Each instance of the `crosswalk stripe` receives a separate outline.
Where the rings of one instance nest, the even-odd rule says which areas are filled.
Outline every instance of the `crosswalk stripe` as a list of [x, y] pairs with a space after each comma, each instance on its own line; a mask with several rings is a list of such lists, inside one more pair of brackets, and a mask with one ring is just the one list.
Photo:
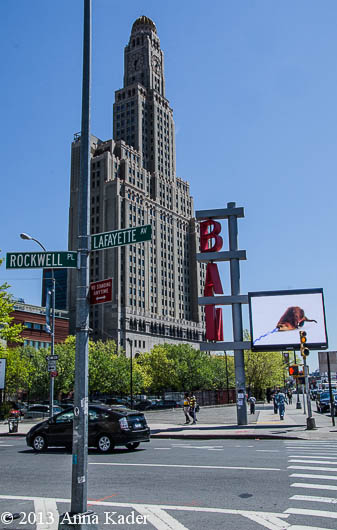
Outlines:
[[337, 465], [337, 461], [326, 461], [324, 462], [316, 460], [310, 460], [294, 459], [290, 459], [289, 462], [294, 463], [305, 463], [318, 464], [329, 465], [327, 464]]
[[294, 473], [290, 475], [290, 477], [305, 478], [318, 479], [333, 480], [337, 480], [337, 476], [318, 475], [312, 474], [304, 474]]
[[[313, 458], [311, 457], [322, 459], [327, 459], [331, 458], [331, 454], [330, 456], [326, 456], [310, 455], [288, 455], [289, 458]], [[337, 455], [336, 457], [332, 457], [332, 458], [337, 459]]]
[[337, 519], [337, 512], [331, 512], [320, 510], [299, 509], [293, 508], [289, 508], [283, 513], [297, 515], [301, 515], [316, 516], [324, 518], [332, 518]]
[[34, 498], [34, 509], [37, 516], [36, 526], [36, 530], [57, 530], [59, 521], [59, 513], [57, 507], [56, 501], [53, 499]]
[[189, 530], [180, 523], [174, 518], [169, 514], [163, 510], [159, 508], [145, 506], [143, 507], [138, 507], [137, 511], [147, 519], [156, 529], [161, 530]]
[[337, 486], [329, 485], [312, 484], [304, 483], [295, 483], [291, 484], [291, 487], [303, 488], [312, 489], [317, 489], [332, 490], [337, 491]]
[[295, 495], [289, 498], [289, 500], [297, 500], [302, 501], [317, 502], [328, 503], [337, 504], [337, 498], [325, 497], [313, 496]]
[[333, 468], [328, 468], [316, 466], [298, 466], [292, 465], [287, 467], [289, 468], [287, 469], [297, 469], [321, 471], [330, 472], [337, 472], [337, 467]]
[[291, 525], [286, 529], [289, 530], [334, 530], [336, 529], [331, 529], [320, 527], [314, 526], [316, 527], [311, 526], [295, 525]]

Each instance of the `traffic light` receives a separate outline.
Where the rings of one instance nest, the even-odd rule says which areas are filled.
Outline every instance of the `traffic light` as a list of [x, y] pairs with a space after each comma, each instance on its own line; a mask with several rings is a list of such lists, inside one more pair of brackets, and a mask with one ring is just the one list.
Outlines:
[[302, 357], [306, 357], [308, 356], [310, 352], [308, 348], [305, 345], [307, 341], [306, 335], [307, 335], [305, 331], [300, 331], [300, 350]]
[[297, 377], [299, 374], [299, 369], [298, 365], [293, 365], [289, 366], [289, 375], [293, 377]]

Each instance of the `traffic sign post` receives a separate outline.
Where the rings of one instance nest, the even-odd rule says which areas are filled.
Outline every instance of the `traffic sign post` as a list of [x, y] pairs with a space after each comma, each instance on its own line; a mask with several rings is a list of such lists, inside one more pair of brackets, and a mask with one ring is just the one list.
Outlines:
[[152, 225], [145, 225], [132, 228], [117, 230], [110, 232], [95, 234], [91, 236], [91, 250], [103, 250], [108, 248], [112, 248], [151, 240], [152, 238]]
[[39, 268], [77, 268], [77, 252], [71, 251], [54, 251], [52, 252], [26, 252], [22, 253], [16, 252], [6, 254], [6, 269], [16, 269]]

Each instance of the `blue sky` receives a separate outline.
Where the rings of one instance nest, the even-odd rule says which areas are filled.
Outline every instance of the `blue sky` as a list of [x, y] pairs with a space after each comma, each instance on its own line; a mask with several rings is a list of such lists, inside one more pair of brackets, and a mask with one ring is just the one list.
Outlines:
[[[247, 262], [241, 262], [241, 292], [322, 287], [324, 291], [330, 351], [337, 349], [336, 309], [337, 291], [335, 267], [337, 262], [335, 213], [337, 161], [337, 104], [336, 31], [337, 5], [336, 1], [287, 0], [280, 2], [269, 0], [151, 1], [129, 0], [127, 4], [110, 0], [93, 0], [92, 133], [102, 139], [111, 138], [114, 91], [121, 88], [123, 80], [123, 52], [135, 19], [144, 13], [155, 22], [165, 56], [166, 95], [173, 109], [176, 126], [177, 174], [190, 182], [196, 210], [225, 207], [229, 201], [245, 208], [245, 218], [239, 220], [239, 247], [247, 251]], [[82, 40], [83, 2], [79, 0], [44, 1], [1, 0], [0, 13], [3, 81], [0, 86], [2, 124], [0, 145], [2, 165], [1, 188], [1, 228], [0, 247], [2, 252], [38, 250], [34, 243], [19, 239], [20, 232], [29, 232], [51, 250], [65, 250], [67, 246], [70, 158], [70, 148], [74, 133], [80, 131], [81, 113]], [[0, 282], [7, 280], [15, 297], [23, 297], [27, 303], [39, 304], [41, 300], [41, 273], [35, 270], [6, 271], [4, 264], [0, 270]], [[231, 340], [230, 310], [224, 308], [225, 340]], [[226, 265], [221, 265], [223, 290], [229, 294], [229, 272]], [[317, 367], [317, 355], [312, 354], [309, 363], [312, 368]], [[247, 311], [244, 307], [244, 324], [248, 328]]]

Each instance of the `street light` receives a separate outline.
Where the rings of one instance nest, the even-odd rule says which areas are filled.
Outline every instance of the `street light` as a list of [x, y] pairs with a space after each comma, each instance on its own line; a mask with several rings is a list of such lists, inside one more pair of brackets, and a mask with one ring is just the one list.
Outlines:
[[133, 381], [132, 362], [133, 358], [132, 351], [132, 347], [133, 343], [132, 339], [128, 338], [127, 339], [128, 343], [129, 341], [130, 347], [130, 408], [133, 409]]
[[[52, 291], [51, 290], [52, 298], [52, 317], [51, 334], [50, 332], [51, 338], [51, 356], [54, 356], [55, 332], [55, 284], [54, 269], [51, 269]], [[50, 404], [49, 411], [49, 416], [51, 417], [53, 416], [54, 398], [54, 378], [50, 371], [50, 395], [49, 400]], [[21, 239], [35, 241], [46, 253], [46, 249], [42, 243], [38, 240], [30, 235], [25, 233], [20, 234]]]

